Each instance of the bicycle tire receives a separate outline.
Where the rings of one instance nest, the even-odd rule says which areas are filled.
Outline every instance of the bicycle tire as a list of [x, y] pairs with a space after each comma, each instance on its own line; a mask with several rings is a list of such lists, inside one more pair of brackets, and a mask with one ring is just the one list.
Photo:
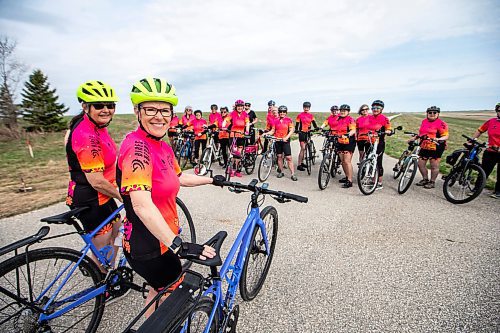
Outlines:
[[[212, 310], [215, 305], [213, 299], [207, 296], [202, 296], [195, 306], [188, 320], [188, 325], [189, 327], [188, 332], [193, 333], [203, 333], [205, 329], [208, 324], [208, 320]], [[209, 332], [214, 333], [218, 332], [220, 325], [219, 320], [220, 314], [217, 308], [215, 315], [210, 327]]]
[[311, 158], [312, 165], [315, 165], [316, 159], [316, 149], [313, 141], [311, 140], [309, 144], [310, 144]]
[[231, 177], [232, 170], [232, 166], [233, 162], [232, 163], [232, 158], [230, 155], [228, 158], [227, 164], [225, 170], [225, 177], [226, 181], [230, 181]]
[[272, 153], [268, 151], [262, 155], [261, 159], [259, 163], [258, 173], [258, 177], [261, 182], [263, 182], [267, 180], [271, 172], [274, 163], [273, 162], [273, 158]]
[[[179, 235], [183, 241], [183, 242], [196, 243], [196, 232], [193, 220], [191, 215], [187, 207], [184, 203], [180, 198], [176, 197], [176, 201], [178, 218], [180, 230], [180, 234]], [[182, 269], [186, 270], [193, 265], [191, 261], [185, 259], [181, 259]]]
[[245, 169], [246, 174], [248, 175], [252, 174], [255, 168], [256, 159], [256, 155], [252, 153], [253, 154], [250, 154], [246, 155], [245, 159], [246, 159], [244, 167]]
[[[461, 204], [469, 202], [475, 199], [483, 191], [486, 181], [486, 176], [484, 170], [479, 165], [470, 163], [466, 167], [464, 171], [463, 168], [458, 168], [452, 171], [446, 178], [443, 185], [443, 192], [446, 199], [450, 202], [456, 204]], [[469, 192], [465, 193], [466, 185], [470, 190], [469, 183], [472, 171], [477, 171], [477, 177], [473, 189]], [[459, 187], [463, 187], [461, 199], [459, 199], [451, 192], [456, 189], [461, 190]], [[463, 184], [465, 180], [466, 184]]]
[[331, 174], [330, 172], [332, 178], [335, 178], [338, 173], [339, 175], [339, 169], [341, 165], [341, 162], [339, 154], [335, 152], [334, 154], [333, 165], [330, 169], [331, 170]]
[[305, 154], [306, 168], [308, 175], [312, 174], [311, 173], [311, 162], [312, 164], [311, 156], [311, 152], [309, 144], [306, 144]]
[[402, 170], [404, 167], [404, 171], [401, 173], [401, 177], [398, 184], [398, 193], [400, 194], [404, 194], [410, 187], [416, 175], [417, 170], [418, 168], [418, 164], [417, 159], [411, 158], [412, 157], [408, 157], [406, 158], [410, 160], [407, 162], [405, 161], [402, 165]]
[[320, 165], [320, 167], [318, 175], [318, 185], [320, 190], [324, 190], [327, 186], [329, 182], [331, 176], [332, 162], [332, 157], [331, 152], [327, 152], [324, 156], [324, 157]]
[[185, 143], [181, 148], [180, 152], [179, 161], [179, 166], [182, 168], [180, 169], [184, 169], [189, 159], [189, 148], [187, 143]]
[[[365, 195], [371, 195], [375, 190], [377, 185], [378, 177], [378, 170], [376, 166], [376, 159], [366, 159], [361, 162], [358, 172], [357, 177], [358, 189]], [[372, 169], [374, 175], [372, 178], [368, 175], [372, 173]]]
[[[65, 266], [77, 264], [82, 254], [77, 251], [70, 249], [53, 247], [33, 250], [13, 257], [0, 264], [0, 280], [3, 287], [16, 294], [18, 290], [16, 286], [16, 276], [19, 276], [20, 286], [19, 291], [22, 298], [35, 300], [44, 289], [49, 288], [42, 298], [42, 302], [46, 302], [59, 286], [62, 281], [49, 287]], [[6, 321], [0, 328], [1, 332], [19, 332], [18, 326], [22, 325], [24, 330], [27, 324], [33, 331], [44, 330], [54, 332], [72, 330], [78, 325], [80, 331], [91, 333], [96, 331], [100, 323], [103, 313], [105, 304], [104, 299], [104, 293], [93, 298], [77, 307], [46, 323], [37, 324], [38, 314], [26, 306], [18, 304], [3, 308], [1, 316], [8, 318], [5, 311], [12, 309], [18, 314], [10, 319], [14, 321]], [[81, 297], [85, 289], [88, 293], [101, 282], [102, 277], [98, 267], [89, 257], [85, 256], [61, 290], [52, 304], [53, 308], [50, 312], [55, 312], [68, 305]], [[7, 299], [11, 302], [16, 301], [0, 292], [0, 299], [4, 305]], [[82, 312], [87, 309], [91, 312], [82, 317]], [[44, 277], [35, 276], [36, 273], [45, 273]], [[31, 283], [32, 295], [28, 294]], [[30, 280], [28, 283], [28, 266], [30, 274]], [[41, 302], [33, 302], [32, 303], [41, 306]], [[88, 325], [85, 319], [89, 318]], [[69, 300], [72, 296], [75, 300]], [[11, 328], [8, 323], [13, 324]], [[63, 274], [62, 279], [67, 275]]]
[[[398, 160], [393, 169], [393, 176], [394, 179], [396, 179], [400, 176], [404, 169], [402, 164], [405, 159], [408, 155], [408, 151], [406, 149], [401, 155]], [[394, 169], [398, 169], [396, 170], [394, 170]]]
[[[273, 256], [276, 243], [278, 228], [278, 214], [276, 209], [271, 206], [267, 206], [261, 211], [260, 216], [266, 227], [266, 232], [268, 237], [269, 251], [269, 256], [265, 249], [265, 243], [260, 228], [256, 225], [252, 233], [248, 250], [246, 254], [245, 261], [243, 265], [241, 277], [239, 284], [240, 293], [243, 300], [249, 301], [255, 298], [261, 289], [269, 271]], [[251, 273], [255, 271], [255, 267], [254, 269], [249, 268], [250, 262], [257, 262], [261, 256], [264, 260], [261, 271], [255, 278], [251, 278]]]
[[198, 175], [206, 175], [210, 169], [212, 162], [212, 147], [208, 147], [203, 150], [201, 159], [199, 161], [197, 165]]

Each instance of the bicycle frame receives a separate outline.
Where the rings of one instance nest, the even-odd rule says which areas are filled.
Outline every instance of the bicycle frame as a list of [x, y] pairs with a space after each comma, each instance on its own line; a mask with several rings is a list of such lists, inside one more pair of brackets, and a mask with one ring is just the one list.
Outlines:
[[[260, 211], [259, 207], [253, 207], [249, 213], [239, 233], [221, 267], [218, 273], [216, 267], [211, 267], [213, 280], [212, 283], [203, 294], [204, 297], [210, 295], [215, 296], [214, 302], [214, 306], [211, 312], [206, 326], [204, 332], [209, 333], [211, 325], [217, 312], [222, 315], [224, 309], [232, 310], [240, 279], [246, 256], [249, 249], [252, 232], [257, 225], [262, 232], [267, 254], [269, 255], [270, 248], [265, 225], [263, 221], [260, 217]], [[228, 285], [225, 297], [223, 294], [223, 278]], [[180, 331], [183, 333], [187, 332], [187, 325]], [[234, 264], [232, 264], [236, 254], [236, 258]]]
[[[376, 166], [378, 156], [377, 152], [379, 141], [379, 136], [376, 136], [374, 142], [372, 142], [372, 138], [374, 137], [371, 131], [369, 131], [368, 134], [370, 145], [371, 145], [369, 150], [365, 159], [372, 159]], [[375, 172], [375, 168], [372, 168], [369, 177], [373, 177], [373, 173]]]

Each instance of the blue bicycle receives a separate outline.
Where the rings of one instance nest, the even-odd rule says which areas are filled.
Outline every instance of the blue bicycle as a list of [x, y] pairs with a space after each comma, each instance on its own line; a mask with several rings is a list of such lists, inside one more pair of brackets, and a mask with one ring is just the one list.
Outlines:
[[[255, 298], [261, 289], [268, 273], [272, 260], [277, 238], [278, 226], [278, 212], [273, 206], [267, 206], [261, 212], [260, 207], [264, 201], [263, 195], [269, 195], [280, 203], [288, 202], [292, 200], [305, 203], [309, 199], [297, 195], [269, 189], [267, 183], [257, 186], [258, 181], [254, 179], [247, 185], [226, 181], [224, 185], [228, 187], [233, 193], [251, 192], [251, 209], [224, 262], [223, 263], [219, 255], [222, 244], [227, 235], [223, 230], [206, 243], [216, 249], [217, 256], [206, 261], [200, 260], [191, 260], [196, 263], [210, 266], [211, 274], [205, 277], [195, 272], [187, 271], [181, 284], [136, 331], [131, 329], [146, 309], [129, 325], [125, 332], [147, 333], [152, 332], [203, 332], [207, 333], [224, 332], [235, 332], [239, 314], [239, 306], [234, 302], [238, 288], [243, 300], [249, 301]], [[148, 306], [152, 306], [162, 296], [161, 292]], [[222, 266], [219, 271], [216, 266]]]
[[182, 132], [179, 136], [180, 141], [176, 145], [176, 149], [175, 154], [177, 158], [179, 166], [184, 169], [188, 161], [192, 161], [193, 142], [194, 138], [194, 132]]
[[[106, 300], [124, 295], [130, 288], [146, 294], [148, 286], [135, 284], [133, 271], [127, 266], [125, 257], [118, 254], [116, 264], [113, 264], [114, 250], [112, 246], [106, 246], [98, 250], [92, 242], [92, 238], [122, 210], [122, 205], [91, 233], [86, 234], [77, 219], [78, 214], [90, 208], [79, 207], [65, 213], [45, 218], [41, 221], [51, 224], [68, 224], [73, 226], [77, 231], [46, 238], [50, 229], [47, 225], [42, 227], [37, 234], [15, 242], [0, 249], [0, 256], [14, 251], [14, 256], [0, 263], [0, 332], [54, 332], [79, 331], [91, 333], [96, 331], [102, 317]], [[35, 243], [65, 236], [76, 233], [83, 239], [85, 245], [80, 251], [59, 247], [42, 248], [33, 250], [28, 249]], [[177, 203], [180, 226], [183, 230], [180, 237], [189, 242], [196, 242], [194, 227], [191, 216], [183, 202], [177, 198]], [[108, 273], [102, 273], [95, 261], [88, 257], [90, 252]], [[24, 253], [19, 254], [18, 249], [25, 247]], [[186, 261], [184, 269], [192, 263]]]

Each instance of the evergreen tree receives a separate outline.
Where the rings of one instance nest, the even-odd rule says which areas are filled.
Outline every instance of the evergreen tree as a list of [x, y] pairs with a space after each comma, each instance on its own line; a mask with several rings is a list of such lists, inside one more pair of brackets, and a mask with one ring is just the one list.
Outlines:
[[16, 129], [17, 125], [16, 119], [19, 112], [18, 107], [14, 104], [12, 95], [7, 85], [2, 84], [0, 88], [0, 117], [1, 123], [3, 123], [7, 128], [12, 129]]
[[57, 102], [58, 98], [56, 94], [56, 89], [51, 90], [47, 81], [47, 77], [43, 74], [41, 70], [37, 69], [30, 76], [21, 94], [23, 98], [22, 105], [24, 119], [28, 122], [27, 129], [29, 131], [41, 130], [46, 131], [58, 131], [62, 130], [66, 127], [66, 123], [62, 115], [69, 110], [63, 104]]

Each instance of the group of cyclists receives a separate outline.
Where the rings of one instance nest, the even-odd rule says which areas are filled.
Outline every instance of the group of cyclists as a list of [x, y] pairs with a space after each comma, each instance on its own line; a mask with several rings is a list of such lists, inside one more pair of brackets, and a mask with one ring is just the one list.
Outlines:
[[[182, 172], [175, 157], [172, 147], [162, 139], [167, 135], [172, 145], [179, 131], [193, 131], [195, 144], [194, 159], [206, 145], [208, 129], [218, 130], [217, 143], [223, 148], [224, 162], [228, 161], [226, 152], [231, 138], [240, 153], [247, 140], [255, 142], [255, 126], [257, 118], [249, 103], [239, 99], [234, 104], [232, 112], [226, 107], [211, 106], [208, 122], [203, 118], [202, 112], [186, 105], [183, 117], [177, 118], [173, 108], [179, 103], [175, 87], [162, 78], [143, 78], [133, 85], [130, 94], [138, 127], [126, 135], [118, 150], [108, 131], [108, 126], [112, 120], [118, 99], [114, 89], [102, 81], [88, 81], [78, 87], [77, 96], [83, 111], [72, 119], [65, 140], [70, 179], [66, 204], [72, 208], [84, 206], [92, 207], [78, 216], [87, 232], [92, 231], [118, 207], [113, 199], [123, 202], [125, 207], [123, 249], [129, 265], [151, 285], [146, 304], [164, 287], [175, 288], [182, 280], [181, 258], [214, 258], [215, 250], [209, 246], [183, 242], [179, 236], [179, 224], [175, 200], [180, 186], [223, 185], [225, 176], [204, 177]], [[294, 133], [298, 134], [300, 149], [297, 162], [297, 170], [304, 171], [304, 148], [313, 131], [328, 128], [330, 133], [339, 136], [338, 147], [345, 176], [340, 181], [344, 188], [352, 187], [352, 157], [357, 145], [362, 160], [373, 138], [372, 133], [379, 133], [378, 156], [378, 189], [382, 188], [383, 158], [385, 147], [385, 136], [392, 133], [390, 120], [383, 114], [384, 102], [376, 99], [370, 106], [364, 104], [359, 108], [357, 120], [350, 116], [350, 105], [331, 106], [331, 114], [321, 126], [317, 125], [309, 102], [303, 102], [303, 110], [294, 121], [287, 116], [288, 110], [284, 105], [278, 107], [272, 99], [268, 104], [264, 137], [272, 136], [276, 138], [275, 147], [278, 157], [278, 178], [283, 177], [286, 162], [293, 181], [297, 180], [289, 140]], [[429, 189], [434, 187], [440, 161], [449, 134], [447, 124], [439, 118], [440, 109], [434, 106], [428, 108], [418, 136], [429, 138], [420, 151], [419, 168], [423, 178], [417, 185]], [[475, 134], [474, 139], [487, 131], [489, 145], [483, 156], [483, 166], [487, 175], [500, 163], [500, 102], [496, 107], [496, 116], [482, 125]], [[112, 246], [121, 224], [118, 216], [92, 240], [98, 248], [108, 245]], [[499, 173], [498, 169], [494, 197], [500, 198]], [[239, 177], [238, 165], [234, 166], [234, 176]], [[427, 162], [431, 165], [430, 177], [426, 166]], [[266, 141], [263, 149], [269, 148]], [[151, 315], [152, 308], [145, 315]]]

